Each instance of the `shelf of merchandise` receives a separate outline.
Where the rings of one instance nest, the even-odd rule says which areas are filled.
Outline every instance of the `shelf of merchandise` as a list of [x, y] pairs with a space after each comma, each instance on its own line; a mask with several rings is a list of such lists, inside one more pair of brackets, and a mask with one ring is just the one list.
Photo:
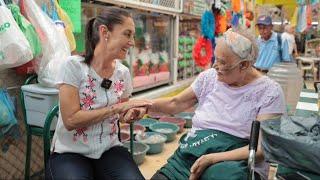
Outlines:
[[[126, 59], [121, 61], [125, 65], [128, 67], [131, 73], [132, 81], [134, 88], [134, 92], [142, 91], [148, 89], [166, 84], [171, 84], [175, 82], [174, 77], [175, 77], [174, 68], [176, 56], [175, 50], [177, 38], [175, 34], [177, 34], [176, 17], [169, 14], [156, 13], [134, 8], [128, 8], [132, 15], [136, 25], [135, 46], [131, 48]], [[82, 24], [85, 25], [89, 19], [99, 14], [106, 6], [110, 6], [112, 4], [103, 3], [82, 3]], [[82, 34], [76, 37], [84, 37], [84, 34]], [[114, 5], [120, 5], [118, 1]]]
[[188, 36], [180, 36], [179, 39], [179, 46], [178, 65], [178, 80], [183, 80], [194, 76], [195, 74], [195, 66], [194, 61], [192, 57], [192, 49], [194, 45], [195, 41], [196, 40], [192, 37]]
[[96, 0], [99, 2], [115, 4], [125, 7], [129, 7], [137, 9], [143, 9], [141, 10], [156, 12], [161, 13], [174, 15], [182, 12], [182, 4], [183, 0]]

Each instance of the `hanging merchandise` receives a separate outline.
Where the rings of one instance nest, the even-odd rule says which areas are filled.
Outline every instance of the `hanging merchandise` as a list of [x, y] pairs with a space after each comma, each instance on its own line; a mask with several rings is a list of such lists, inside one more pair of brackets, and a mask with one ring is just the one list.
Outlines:
[[0, 139], [2, 139], [5, 135], [5, 134], [9, 132], [9, 131], [12, 127], [13, 126], [17, 124], [17, 120], [14, 114], [15, 110], [14, 104], [13, 103], [7, 91], [3, 89], [0, 89]]
[[73, 25], [70, 18], [66, 12], [61, 8], [57, 1], [58, 0], [54, 0], [54, 3], [57, 14], [61, 20], [62, 21], [64, 22], [65, 28], [65, 33], [68, 40], [70, 46], [70, 50], [73, 51], [76, 49], [76, 45], [75, 38], [73, 34]]
[[315, 4], [320, 3], [320, 0], [311, 0], [311, 5], [317, 5]]
[[307, 27], [307, 23], [306, 19], [307, 19], [306, 15], [306, 11], [307, 7], [306, 5], [301, 5], [303, 6], [299, 6], [298, 17], [298, 21], [297, 26], [296, 28], [297, 32], [303, 32]]
[[193, 54], [193, 59], [194, 59], [196, 64], [201, 67], [206, 67], [210, 62], [213, 55], [213, 51], [211, 42], [210, 40], [203, 37], [199, 37], [193, 49], [192, 56]]
[[19, 26], [21, 31], [23, 32], [29, 43], [32, 51], [33, 53], [33, 57], [38, 57], [40, 54], [41, 56], [42, 50], [41, 43], [39, 37], [36, 32], [34, 27], [33, 26], [25, 17], [21, 15], [20, 10], [20, 9], [17, 5], [13, 4], [9, 4], [8, 7], [10, 9], [15, 20]]
[[20, 29], [18, 25], [14, 19], [10, 10], [6, 6], [2, 0], [0, 0], [0, 37], [1, 41], [0, 46], [0, 70], [14, 67], [19, 66], [28, 62], [33, 59], [32, 51], [30, 45], [28, 41]]
[[201, 30], [202, 34], [205, 38], [214, 39], [215, 29], [215, 20], [213, 15], [212, 12], [208, 11], [205, 11], [202, 17], [201, 22]]
[[306, 18], [307, 22], [307, 27], [309, 28], [312, 24], [312, 8], [310, 4], [308, 6], [307, 4], [306, 16], [307, 20]]
[[59, 71], [61, 65], [63, 61], [67, 59], [67, 57], [71, 55], [70, 52], [69, 45], [68, 41], [66, 37], [63, 33], [60, 33], [55, 24], [41, 9], [34, 0], [20, 0], [20, 5], [25, 17], [27, 17], [34, 26], [40, 38], [43, 50], [43, 55], [39, 61], [37, 61], [38, 66], [36, 70], [38, 74], [38, 80], [41, 85], [49, 87], [55, 87], [56, 77]]
[[240, 13], [241, 9], [241, 0], [231, 0], [232, 9], [234, 13]]
[[237, 14], [233, 14], [233, 16], [231, 22], [232, 26], [234, 27], [238, 27], [239, 23], [239, 15]]
[[[38, 34], [37, 34], [35, 29], [31, 23], [23, 16], [22, 16], [20, 12], [20, 8], [17, 5], [13, 4], [8, 5], [16, 21], [19, 26], [21, 31], [23, 32], [29, 43], [32, 51], [33, 52], [33, 56], [34, 58], [38, 57], [43, 54], [42, 53], [42, 49], [40, 40]], [[31, 74], [35, 72], [34, 64], [34, 60], [32, 60], [27, 63], [20, 66], [14, 68], [17, 74], [21, 75], [30, 74]]]
[[224, 33], [227, 29], [227, 21], [226, 16], [225, 14], [217, 13], [215, 14], [216, 24], [216, 29], [215, 33], [216, 35], [220, 35]]
[[221, 9], [222, 5], [221, 0], [215, 0], [215, 8]]
[[290, 21], [290, 25], [293, 27], [296, 27], [297, 26], [298, 16], [298, 7], [295, 7], [295, 10], [293, 15]]

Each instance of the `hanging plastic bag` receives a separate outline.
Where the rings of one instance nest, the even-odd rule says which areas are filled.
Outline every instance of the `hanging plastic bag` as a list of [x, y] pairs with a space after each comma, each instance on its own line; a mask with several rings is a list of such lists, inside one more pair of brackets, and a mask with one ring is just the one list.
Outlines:
[[55, 83], [58, 72], [63, 61], [67, 59], [67, 57], [71, 55], [68, 41], [64, 33], [60, 33], [55, 24], [41, 9], [34, 0], [20, 0], [20, 7], [23, 12], [22, 12], [34, 26], [40, 38], [43, 50], [43, 55], [39, 61], [37, 61], [38, 65], [37, 69], [38, 76], [38, 80], [41, 85], [48, 87], [55, 87]]
[[262, 145], [265, 159], [270, 162], [274, 162], [282, 165], [286, 167], [297, 169], [304, 171], [309, 171], [314, 173], [319, 174], [320, 164], [320, 121], [319, 116], [312, 116], [308, 118], [303, 117], [291, 116], [284, 116], [280, 119], [270, 120], [263, 121], [261, 125], [262, 135]]
[[14, 114], [15, 108], [11, 99], [7, 91], [3, 89], [0, 89], [0, 139], [8, 132], [13, 125], [17, 124], [17, 122], [16, 118]]
[[70, 49], [72, 51], [74, 51], [76, 49], [76, 45], [75, 38], [73, 34], [73, 25], [71, 20], [67, 13], [61, 8], [57, 1], [58, 0], [54, 0], [54, 4], [58, 15], [62, 22], [63, 20], [65, 27], [65, 33], [69, 43]]
[[5, 5], [2, 0], [0, 2], [0, 37], [1, 41], [0, 46], [0, 70], [8, 68], [16, 67], [26, 63], [33, 59], [32, 51], [29, 43], [17, 24], [14, 19], [9, 9]]
[[8, 7], [11, 11], [12, 14], [14, 18], [21, 30], [23, 32], [29, 43], [34, 57], [41, 55], [42, 51], [41, 43], [39, 37], [36, 32], [35, 29], [30, 22], [27, 21], [25, 17], [22, 16], [20, 12], [20, 8], [16, 5], [15, 4], [12, 4], [8, 5]]

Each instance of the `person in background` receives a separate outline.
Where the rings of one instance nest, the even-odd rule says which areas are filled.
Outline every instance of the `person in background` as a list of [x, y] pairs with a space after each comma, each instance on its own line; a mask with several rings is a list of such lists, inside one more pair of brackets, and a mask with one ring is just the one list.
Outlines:
[[[295, 40], [295, 35], [294, 37], [295, 31], [294, 27], [290, 26], [292, 25], [287, 25], [286, 24], [284, 33], [282, 33], [282, 43], [286, 43], [283, 41], [287, 41], [288, 43], [288, 52], [291, 60], [294, 60], [294, 57], [298, 56], [297, 46]], [[295, 54], [293, 56], [293, 50]]]
[[276, 63], [280, 62], [280, 61], [284, 62], [288, 61], [287, 62], [291, 61], [289, 53], [289, 46], [287, 41], [282, 41], [281, 39], [281, 35], [276, 33], [272, 31], [273, 27], [272, 23], [272, 19], [270, 16], [262, 15], [258, 17], [258, 19], [256, 25], [258, 28], [260, 35], [257, 40], [257, 44], [259, 48], [259, 54], [255, 64], [254, 65], [259, 72], [267, 73], [270, 68]]
[[46, 179], [144, 179], [133, 159], [131, 155], [118, 139], [119, 127], [118, 121], [129, 123], [141, 118], [145, 114], [147, 106], [151, 105], [149, 102], [141, 100], [132, 100], [128, 101], [132, 91], [132, 84], [129, 70], [117, 59], [125, 59], [129, 48], [134, 45], [135, 25], [131, 15], [123, 9], [114, 7], [104, 7], [104, 11], [99, 15], [88, 22], [86, 26], [86, 47], [84, 57], [80, 56], [72, 56], [65, 61], [61, 67], [57, 82], [59, 93], [60, 114], [53, 139], [51, 148], [52, 154], [49, 159], [46, 172]]
[[[152, 100], [152, 105], [149, 109], [150, 112], [160, 112], [168, 114], [176, 114], [192, 107], [198, 104], [192, 119], [192, 129], [180, 138], [179, 147], [172, 156], [168, 159], [166, 164], [158, 171], [154, 175], [151, 179], [155, 180], [178, 179], [248, 179], [248, 171], [247, 162], [249, 154], [249, 150], [248, 146], [252, 122], [255, 120], [262, 121], [280, 116], [286, 112], [284, 95], [280, 85], [258, 71], [253, 66], [254, 62], [258, 54], [258, 50], [251, 32], [230, 29], [221, 36], [217, 41], [217, 45], [215, 49], [215, 53], [216, 61], [212, 68], [208, 69], [201, 73], [192, 84], [192, 85], [179, 94], [173, 97]], [[267, 178], [268, 165], [263, 160], [263, 154], [259, 143], [257, 153], [256, 178]]]

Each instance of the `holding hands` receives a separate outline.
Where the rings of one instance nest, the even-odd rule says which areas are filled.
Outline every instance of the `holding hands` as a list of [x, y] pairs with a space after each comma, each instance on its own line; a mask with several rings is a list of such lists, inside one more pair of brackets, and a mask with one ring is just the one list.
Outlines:
[[120, 122], [125, 123], [131, 123], [142, 118], [147, 113], [147, 109], [152, 106], [152, 101], [146, 100], [130, 100], [130, 101], [123, 103], [121, 116], [120, 121]]

